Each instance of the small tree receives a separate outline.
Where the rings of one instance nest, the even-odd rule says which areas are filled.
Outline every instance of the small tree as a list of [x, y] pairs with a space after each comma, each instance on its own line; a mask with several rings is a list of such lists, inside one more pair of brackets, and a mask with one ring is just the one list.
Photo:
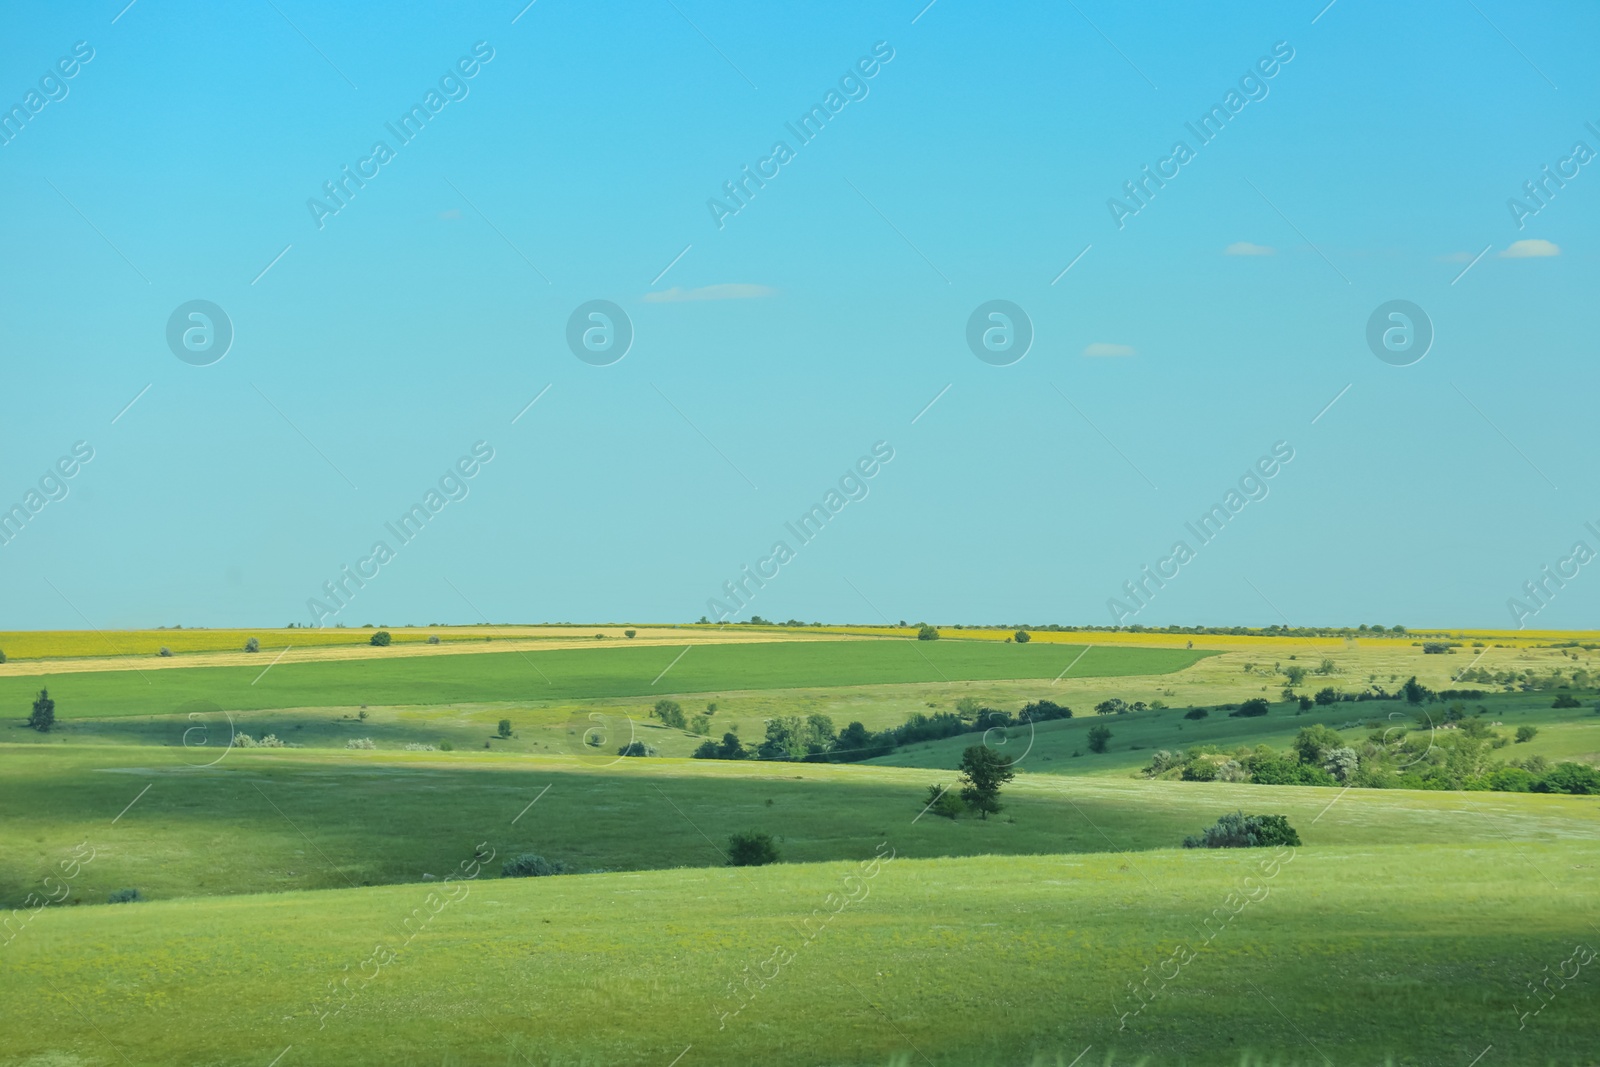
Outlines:
[[247, 653], [258, 653], [260, 649], [259, 639], [252, 637], [246, 641], [243, 651]]
[[1014, 635], [1014, 639], [1018, 644], [1030, 642], [1031, 636], [1026, 630], [1018, 630]]
[[1515, 739], [1516, 743], [1525, 743], [1531, 741], [1537, 735], [1538, 731], [1536, 727], [1529, 725], [1519, 726], [1516, 732]]
[[501, 739], [509, 739], [512, 734], [512, 722], [508, 719], [500, 719], [498, 725], [498, 731], [497, 736]]
[[978, 811], [982, 819], [1001, 810], [998, 800], [1001, 786], [1015, 778], [1010, 757], [1001, 755], [981, 744], [966, 748], [960, 765], [962, 782], [961, 799], [972, 809]]
[[26, 724], [40, 732], [48, 732], [53, 726], [55, 722], [55, 701], [48, 696], [47, 690], [42, 689], [32, 705], [32, 713]]
[[374, 646], [383, 647], [390, 646], [392, 639], [391, 634], [385, 630], [378, 630], [370, 637], [370, 644]]
[[681, 706], [675, 701], [663, 698], [657, 701], [652, 711], [652, 715], [660, 720], [667, 726], [683, 729], [687, 728], [687, 721]]
[[0, 650], [0, 664], [4, 664], [6, 661], [6, 657], [3, 651], [4, 650]]
[[917, 635], [917, 639], [921, 641], [930, 641], [939, 639], [939, 631], [934, 626], [924, 623], [919, 625]]
[[1108, 742], [1112, 735], [1111, 729], [1104, 725], [1097, 725], [1090, 729], [1088, 735], [1088, 744], [1090, 751], [1097, 753], [1105, 753], [1108, 749]]
[[1096, 705], [1095, 710], [1097, 715], [1127, 714], [1130, 710], [1129, 705], [1120, 698], [1110, 698]]
[[633, 639], [636, 635], [637, 631], [633, 629], [628, 629], [624, 631], [625, 637], [629, 639]]
[[780, 856], [776, 843], [770, 835], [754, 831], [731, 834], [728, 843], [727, 853], [729, 866], [758, 866], [779, 862]]

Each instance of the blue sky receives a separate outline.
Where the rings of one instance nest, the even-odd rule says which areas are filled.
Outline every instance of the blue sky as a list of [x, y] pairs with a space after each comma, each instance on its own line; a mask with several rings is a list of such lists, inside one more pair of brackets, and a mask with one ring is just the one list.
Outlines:
[[[1581, 429], [1593, 419], [1600, 163], [1581, 166], [1520, 230], [1506, 202], [1583, 142], [1600, 152], [1600, 105], [1591, 58], [1600, 12], [1578, 3], [1200, 5], [815, 3], [780, 12], [692, 1], [385, 4], [112, 2], [16, 12], [0, 45], [0, 106], [55, 94], [0, 149], [0, 294], [5, 416], [0, 422], [0, 509], [23, 503], [27, 522], [0, 550], [0, 628], [308, 623], [308, 604], [481, 440], [495, 455], [328, 623], [693, 619], [880, 440], [895, 454], [738, 614], [805, 620], [1106, 623], [1124, 584], [1189, 538], [1195, 556], [1128, 621], [1146, 623], [1506, 625], [1509, 599], [1583, 540], [1600, 550], [1600, 495]], [[994, 298], [1021, 306], [1035, 331], [1027, 357], [1007, 367], [979, 361], [965, 342], [968, 315]], [[1436, 334], [1421, 362], [1392, 367], [1367, 348], [1367, 317], [1393, 298], [1422, 306]], [[196, 298], [224, 308], [236, 335], [225, 359], [194, 367], [168, 350], [168, 316]], [[591, 299], [617, 303], [635, 332], [625, 359], [595, 367], [567, 348], [568, 316]], [[1295, 453], [1209, 545], [1184, 531], [1280, 441]], [[1187, 131], [1277, 47], [1293, 54], [1207, 145]], [[1181, 139], [1195, 155], [1120, 229], [1107, 203]], [[720, 229], [707, 202], [782, 139], [794, 156]], [[387, 130], [479, 44], [492, 52], [408, 144]], [[394, 154], [320, 229], [307, 202], [382, 139]], [[891, 54], [808, 144], [786, 130], [877, 48]], [[1529, 624], [1592, 626], [1600, 579], [1578, 571]], [[80, 440], [95, 452], [35, 514], [26, 496]], [[94, 58], [57, 69], [82, 41]]]

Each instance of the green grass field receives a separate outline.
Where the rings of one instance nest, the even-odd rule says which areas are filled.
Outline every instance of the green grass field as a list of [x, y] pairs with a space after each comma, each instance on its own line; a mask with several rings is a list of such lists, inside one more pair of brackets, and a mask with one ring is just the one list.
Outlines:
[[[628, 648], [307, 663], [271, 670], [198, 667], [50, 676], [59, 728], [0, 730], [0, 1067], [175, 1064], [612, 1064], [1041, 1065], [1440, 1065], [1593, 1065], [1600, 1057], [1600, 962], [1535, 997], [1579, 945], [1600, 947], [1600, 797], [1303, 787], [1146, 780], [1136, 774], [1157, 748], [1284, 744], [1313, 721], [1359, 736], [1405, 706], [1383, 701], [1192, 721], [1178, 708], [1100, 718], [1088, 713], [1097, 698], [1242, 700], [1263, 688], [1248, 652], [1206, 656], [1185, 649], [1094, 648], [1057, 684], [1078, 648], [978, 642], [877, 641], [727, 646]], [[714, 723], [759, 739], [765, 717], [815, 711], [881, 728], [970, 694], [1009, 710], [1045, 695], [1071, 702], [1080, 718], [904, 748], [866, 765], [681, 760], [700, 739], [643, 718], [658, 694], [720, 704]], [[1504, 731], [1535, 724], [1538, 736], [1498, 754], [1600, 762], [1600, 718], [1591, 706], [1554, 710], [1548, 693], [1512, 693], [1482, 700]], [[996, 818], [947, 820], [924, 810], [930, 784], [951, 784], [963, 749], [984, 742], [1022, 760]], [[1230, 811], [1285, 814], [1303, 841], [1266, 874], [1272, 850], [1182, 850], [1180, 841]], [[666, 758], [622, 759], [578, 745], [573, 726], [592, 714], [624, 718]], [[1387, 647], [1338, 653], [1345, 676], [1444, 667], [1414, 650]], [[760, 869], [725, 866], [728, 835], [754, 829], [777, 837], [784, 862]], [[299, 747], [262, 750], [185, 744], [186, 729], [225, 739], [229, 717], [240, 730], [277, 733]], [[531, 850], [577, 873], [542, 879], [501, 879], [502, 859]], [[39, 679], [6, 678], [0, 702], [24, 710]], [[1114, 730], [1109, 753], [1089, 755], [1083, 733], [1102, 722]], [[174, 712], [191, 699], [219, 703], [229, 714]], [[487, 741], [499, 717], [514, 719], [513, 739]], [[134, 887], [142, 901], [108, 906], [109, 894]], [[377, 752], [344, 748], [356, 736], [374, 738]], [[455, 751], [403, 751], [448, 739]]]
[[741, 690], [987, 679], [1052, 678], [1071, 666], [1075, 677], [1153, 675], [1181, 670], [1211, 654], [1200, 651], [1128, 648], [1091, 649], [1074, 665], [1084, 648], [1070, 645], [1006, 645], [989, 642], [887, 640], [695, 646], [687, 652], [659, 646], [458, 655], [385, 661], [381, 658], [289, 664], [271, 670], [269, 657], [250, 667], [197, 667], [180, 670], [100, 672], [0, 679], [0, 706], [24, 707], [43, 684], [64, 708], [81, 717], [168, 714], [193, 701], [210, 701], [229, 709], [424, 704], [528, 700], [564, 700]]
[[[1492, 1045], [1506, 1064], [1592, 1063], [1600, 982], [1572, 982], [1522, 1030], [1528, 982], [1568, 957], [1575, 941], [1592, 940], [1593, 876], [1573, 867], [1600, 861], [1600, 847], [1588, 841], [1556, 847], [1536, 844], [1305, 846], [1267, 882], [1254, 855], [1178, 852], [921, 860], [899, 857], [871, 869], [876, 841], [851, 862], [488, 881], [442, 897], [424, 885], [53, 910], [8, 947], [0, 987], [7, 1004], [7, 1063], [267, 1064], [288, 1048], [295, 1062], [358, 1064], [585, 1064], [756, 1063], [992, 1065], [1083, 1062], [1236, 1065], [1248, 1051], [1273, 1064], [1467, 1064]], [[1228, 903], [1253, 874], [1266, 893], [1245, 906]], [[880, 840], [896, 849], [903, 821]]]

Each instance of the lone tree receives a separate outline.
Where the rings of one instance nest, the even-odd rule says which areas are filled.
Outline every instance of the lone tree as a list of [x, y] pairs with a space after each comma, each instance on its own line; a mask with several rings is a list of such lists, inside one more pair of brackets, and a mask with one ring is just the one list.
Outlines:
[[1088, 733], [1088, 745], [1091, 751], [1097, 753], [1103, 753], [1107, 751], [1112, 732], [1108, 726], [1098, 725], [1091, 728]]
[[32, 707], [32, 713], [28, 721], [27, 725], [41, 732], [47, 732], [53, 727], [55, 720], [55, 701], [49, 697], [47, 690], [41, 690]]
[[379, 630], [370, 636], [370, 644], [374, 646], [382, 647], [390, 645], [392, 640], [391, 634], [385, 630]]
[[1017, 630], [1014, 635], [1014, 639], [1016, 643], [1028, 643], [1031, 639], [1031, 635], [1025, 630]]
[[687, 720], [682, 708], [677, 702], [669, 699], [664, 698], [657, 701], [652, 710], [651, 714], [662, 721], [665, 725], [679, 729], [687, 729]]
[[962, 785], [961, 797], [968, 807], [978, 812], [983, 820], [1002, 809], [998, 801], [1001, 786], [1015, 778], [1010, 757], [1001, 755], [981, 744], [966, 748], [960, 765]]
[[512, 722], [508, 719], [501, 719], [498, 723], [498, 731], [497, 736], [502, 739], [509, 739], [512, 734]]
[[939, 640], [939, 632], [937, 628], [928, 624], [924, 623], [918, 625], [917, 639], [923, 641]]

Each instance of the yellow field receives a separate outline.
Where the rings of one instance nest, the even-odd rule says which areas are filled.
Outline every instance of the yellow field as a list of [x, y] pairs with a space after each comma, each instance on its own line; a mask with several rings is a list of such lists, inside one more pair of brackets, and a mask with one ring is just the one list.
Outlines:
[[[298, 629], [259, 628], [253, 629], [177, 629], [97, 631], [24, 631], [0, 632], [0, 648], [9, 660], [119, 656], [156, 656], [164, 646], [177, 656], [185, 653], [242, 651], [248, 638], [257, 638], [263, 650], [288, 647], [368, 646], [375, 629]], [[677, 633], [676, 628], [611, 625], [555, 626], [487, 626], [391, 628], [393, 643], [426, 643], [431, 635], [443, 642], [482, 641], [487, 637], [583, 641], [594, 641], [594, 633], [604, 633], [607, 639], [625, 639], [624, 629], [635, 629], [641, 637]]]
[[[1475, 641], [1512, 648], [1543, 647], [1570, 642], [1600, 645], [1600, 631], [1524, 630], [1414, 630], [1399, 635], [1369, 634], [1349, 637], [1306, 637], [1286, 635], [1186, 634], [1155, 631], [1028, 631], [1032, 641], [1105, 646], [1172, 647], [1230, 651], [1290, 647], [1325, 649], [1409, 647], [1413, 642], [1425, 640], [1453, 640], [1468, 645]], [[808, 628], [740, 626], [723, 629], [800, 633], [828, 633], [886, 637], [915, 637], [916, 627], [829, 626]], [[936, 627], [942, 639], [1004, 641], [1011, 638], [1015, 631], [1003, 629], [964, 629]]]

